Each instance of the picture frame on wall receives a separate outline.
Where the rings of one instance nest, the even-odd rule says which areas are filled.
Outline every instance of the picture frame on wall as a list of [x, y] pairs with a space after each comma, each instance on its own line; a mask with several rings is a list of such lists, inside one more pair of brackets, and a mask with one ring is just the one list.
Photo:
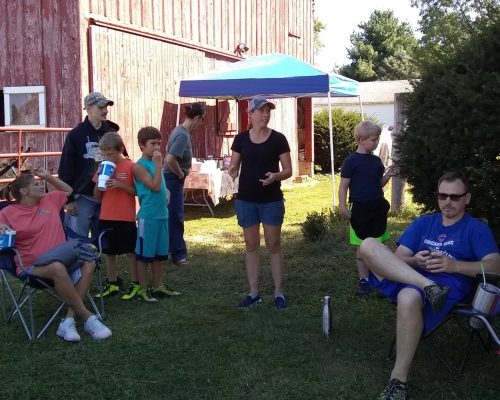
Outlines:
[[45, 86], [20, 86], [16, 87], [3, 87], [4, 101], [4, 110], [5, 126], [41, 127], [46, 127], [46, 95]]

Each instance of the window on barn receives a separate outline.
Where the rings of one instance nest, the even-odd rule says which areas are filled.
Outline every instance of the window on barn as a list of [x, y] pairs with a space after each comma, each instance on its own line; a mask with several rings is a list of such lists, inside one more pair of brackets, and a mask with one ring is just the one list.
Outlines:
[[46, 113], [45, 90], [45, 86], [24, 86], [20, 87], [3, 87], [4, 117], [4, 126], [21, 126], [42, 127], [46, 127]]

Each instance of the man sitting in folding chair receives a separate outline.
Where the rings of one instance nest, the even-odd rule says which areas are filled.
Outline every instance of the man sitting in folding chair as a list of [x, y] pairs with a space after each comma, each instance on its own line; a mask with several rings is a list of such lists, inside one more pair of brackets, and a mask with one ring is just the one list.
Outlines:
[[437, 187], [438, 204], [441, 212], [420, 217], [413, 221], [399, 239], [395, 254], [382, 244], [371, 238], [364, 240], [360, 247], [361, 254], [370, 271], [369, 283], [397, 304], [396, 345], [396, 362], [389, 381], [379, 399], [407, 399], [407, 383], [408, 373], [422, 333], [429, 332], [446, 317], [456, 304], [460, 303], [473, 288], [473, 277], [483, 269], [489, 272], [500, 273], [500, 256], [493, 235], [486, 224], [468, 215], [465, 210], [471, 199], [468, 182], [462, 174], [450, 171], [439, 179]]
[[[24, 270], [16, 256], [17, 275], [28, 274], [53, 281], [56, 293], [65, 301], [68, 306], [67, 316], [61, 321], [57, 330], [57, 335], [67, 341], [76, 342], [80, 340], [75, 324], [75, 316], [84, 321], [84, 330], [97, 340], [105, 339], [111, 336], [111, 332], [99, 319], [86, 308], [83, 302], [91, 283], [95, 265], [94, 261], [85, 261], [80, 257], [75, 257], [76, 261], [69, 265], [64, 265], [62, 261], [65, 257], [58, 258], [58, 252], [62, 245], [66, 241], [64, 229], [60, 217], [60, 212], [72, 190], [70, 186], [41, 168], [33, 173], [23, 173], [9, 185], [10, 195], [17, 201], [0, 211], [0, 231], [11, 229], [16, 231], [16, 242], [15, 246], [22, 260]], [[54, 186], [56, 190], [46, 194], [42, 186], [37, 183], [35, 175]], [[75, 286], [68, 271], [79, 270], [81, 275]], [[41, 265], [39, 260], [50, 260]]]

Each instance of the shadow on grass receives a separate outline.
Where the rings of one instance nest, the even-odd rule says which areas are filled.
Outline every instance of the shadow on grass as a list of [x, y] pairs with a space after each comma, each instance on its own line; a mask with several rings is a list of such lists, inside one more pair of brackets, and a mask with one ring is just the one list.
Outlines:
[[[157, 305], [123, 301], [118, 297], [107, 299], [108, 324], [113, 331], [113, 337], [103, 342], [94, 342], [77, 326], [82, 335], [82, 342], [72, 345], [64, 343], [55, 336], [55, 325], [39, 342], [27, 343], [17, 323], [1, 325], [0, 357], [3, 399], [218, 399], [374, 399], [384, 386], [393, 364], [384, 359], [394, 333], [394, 308], [388, 301], [377, 297], [359, 298], [355, 295], [357, 276], [354, 264], [355, 249], [348, 245], [346, 232], [313, 243], [304, 241], [300, 232], [300, 223], [308, 209], [322, 208], [317, 199], [328, 188], [329, 182], [319, 182], [314, 194], [308, 191], [287, 193], [287, 217], [283, 229], [283, 246], [285, 261], [285, 292], [290, 302], [289, 310], [275, 310], [272, 299], [273, 289], [267, 251], [261, 247], [262, 272], [260, 289], [265, 301], [249, 310], [238, 310], [237, 304], [245, 294], [247, 285], [244, 267], [244, 244], [231, 203], [216, 206], [216, 218], [211, 218], [206, 209], [186, 208], [186, 236], [190, 253], [188, 266], [180, 267], [167, 263], [168, 284], [182, 292], [181, 296], [163, 300]], [[475, 349], [464, 376], [458, 380], [452, 379], [425, 347], [419, 346], [411, 376], [413, 399], [496, 399], [500, 398], [498, 358]], [[333, 331], [329, 339], [323, 336], [321, 330], [321, 299], [326, 293], [332, 296]], [[438, 339], [443, 348], [452, 354], [459, 353], [464, 338], [452, 330], [445, 330]], [[401, 232], [408, 221], [390, 220], [391, 230]], [[120, 276], [129, 279], [125, 258], [120, 258]]]

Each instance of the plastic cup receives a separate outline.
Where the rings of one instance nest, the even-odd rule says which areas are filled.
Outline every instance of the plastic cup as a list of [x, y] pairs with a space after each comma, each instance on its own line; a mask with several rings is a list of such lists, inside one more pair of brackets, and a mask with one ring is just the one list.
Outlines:
[[112, 176], [116, 168], [116, 164], [110, 161], [102, 161], [100, 165], [100, 167], [98, 177], [98, 189], [102, 191], [106, 191], [106, 183]]
[[0, 235], [0, 249], [10, 248], [15, 246], [16, 231], [12, 230], [8, 230], [1, 234]]

